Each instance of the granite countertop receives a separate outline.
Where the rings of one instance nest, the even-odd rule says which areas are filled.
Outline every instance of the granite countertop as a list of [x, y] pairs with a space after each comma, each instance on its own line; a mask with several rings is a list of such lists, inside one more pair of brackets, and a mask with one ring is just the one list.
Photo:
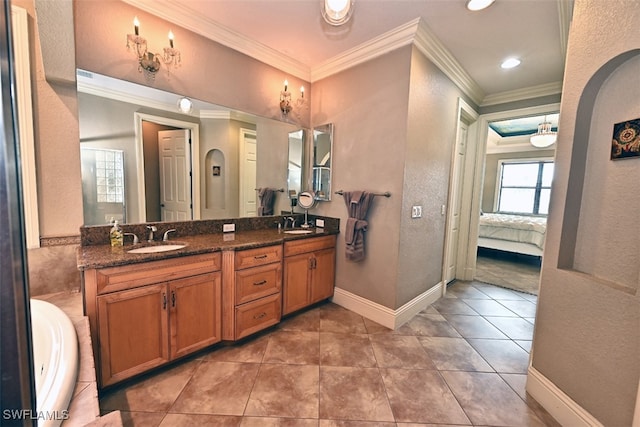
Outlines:
[[112, 247], [106, 244], [102, 245], [95, 245], [79, 246], [77, 252], [77, 267], [81, 270], [96, 268], [110, 267], [185, 256], [215, 252], [223, 250], [230, 250], [249, 249], [277, 244], [281, 244], [285, 241], [302, 239], [313, 237], [338, 234], [337, 229], [310, 228], [311, 234], [290, 234], [274, 229], [249, 230], [231, 233], [218, 233], [184, 236], [172, 235], [170, 241], [165, 244], [187, 244], [184, 248], [165, 252], [138, 254], [127, 253], [130, 250], [140, 247], [163, 244], [163, 242], [157, 241], [153, 243], [143, 242], [136, 245], [126, 244], [121, 247]]

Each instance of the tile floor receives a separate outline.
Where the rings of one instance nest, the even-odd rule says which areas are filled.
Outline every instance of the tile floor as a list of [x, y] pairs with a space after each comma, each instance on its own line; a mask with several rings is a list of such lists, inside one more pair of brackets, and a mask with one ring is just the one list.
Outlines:
[[394, 332], [330, 302], [284, 320], [276, 327], [239, 345], [218, 347], [176, 365], [107, 391], [100, 398], [101, 412], [121, 410], [125, 426], [304, 426], [331, 427], [470, 425], [493, 426], [554, 426], [559, 425], [524, 391], [537, 297], [477, 282], [458, 282], [449, 288], [447, 295]]
[[476, 261], [476, 269], [474, 278], [478, 281], [538, 295], [540, 272], [540, 259], [535, 257], [481, 248], [480, 247]]

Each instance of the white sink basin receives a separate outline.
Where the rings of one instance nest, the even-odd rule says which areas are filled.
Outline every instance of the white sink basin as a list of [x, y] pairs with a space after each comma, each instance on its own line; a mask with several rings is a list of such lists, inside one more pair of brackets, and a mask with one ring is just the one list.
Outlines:
[[171, 251], [181, 249], [187, 246], [186, 244], [165, 244], [167, 245], [162, 245], [142, 247], [134, 249], [128, 251], [128, 253], [136, 254], [140, 254], [157, 253]]
[[312, 230], [304, 230], [301, 229], [297, 230], [285, 230], [284, 233], [289, 234], [309, 234], [313, 232]]

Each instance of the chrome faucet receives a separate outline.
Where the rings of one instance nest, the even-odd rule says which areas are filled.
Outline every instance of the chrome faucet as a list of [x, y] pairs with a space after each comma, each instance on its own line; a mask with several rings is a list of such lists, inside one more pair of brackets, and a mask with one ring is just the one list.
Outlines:
[[149, 242], [153, 242], [154, 238], [154, 232], [158, 231], [156, 226], [147, 226], [146, 228], [150, 230], [149, 232], [148, 241]]
[[295, 218], [290, 216], [285, 219], [285, 229], [286, 227], [286, 223], [289, 221], [291, 221], [291, 228], [295, 228], [295, 224], [296, 220]]
[[124, 236], [131, 235], [129, 236], [133, 236], [133, 240], [132, 244], [134, 244], [134, 245], [139, 243], [139, 240], [136, 234], [132, 233], [124, 233]]
[[170, 229], [165, 232], [162, 239], [164, 242], [169, 241], [169, 233], [174, 232], [177, 230], [175, 229]]

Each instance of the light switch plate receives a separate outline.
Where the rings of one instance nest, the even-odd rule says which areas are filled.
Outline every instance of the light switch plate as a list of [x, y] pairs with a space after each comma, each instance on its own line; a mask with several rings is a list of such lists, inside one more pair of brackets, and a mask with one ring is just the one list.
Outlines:
[[422, 206], [420, 205], [416, 206], [412, 206], [412, 210], [411, 215], [412, 218], [421, 218], [422, 216]]
[[223, 232], [234, 232], [235, 230], [235, 224], [223, 224]]

